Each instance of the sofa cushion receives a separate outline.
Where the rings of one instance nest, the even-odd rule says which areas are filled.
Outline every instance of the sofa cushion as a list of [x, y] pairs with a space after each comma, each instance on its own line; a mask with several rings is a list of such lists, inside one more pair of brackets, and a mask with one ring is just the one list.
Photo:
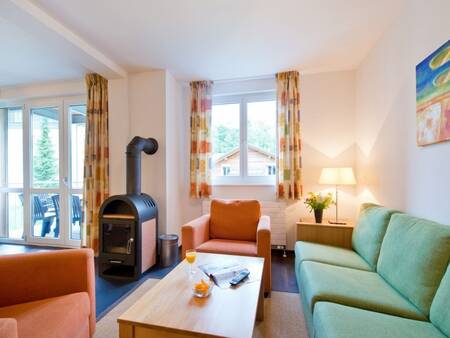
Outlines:
[[259, 201], [253, 200], [227, 201], [218, 200], [213, 200], [211, 203], [210, 214], [210, 238], [215, 239], [224, 239], [250, 241], [256, 242], [256, 238], [257, 228], [261, 214]]
[[429, 322], [413, 320], [360, 309], [327, 302], [320, 302], [316, 304], [313, 317], [316, 338], [385, 338], [445, 338], [445, 336]]
[[377, 272], [398, 291], [412, 302], [423, 313], [428, 316], [432, 300], [448, 265], [450, 257], [450, 227], [426, 220], [417, 218], [404, 214], [393, 214], [383, 242], [377, 267]]
[[[0, 317], [7, 317], [17, 319], [18, 336], [22, 338], [37, 338], [60, 337], [89, 337], [89, 326], [90, 304], [89, 296], [87, 292], [80, 292], [67, 295], [36, 301], [3, 307], [0, 308]], [[79, 334], [84, 331], [84, 335]]]
[[442, 280], [437, 291], [432, 303], [430, 311], [430, 319], [432, 323], [436, 326], [444, 333], [450, 338], [450, 264], [447, 268], [447, 271]]
[[426, 320], [426, 317], [413, 305], [382, 279], [376, 272], [372, 272], [335, 266], [316, 262], [304, 261], [300, 267], [300, 278], [302, 282], [302, 290], [305, 294], [306, 299], [311, 312], [313, 312], [315, 303], [322, 301], [327, 301], [360, 308], [413, 319]]
[[231, 240], [226, 240], [214, 239], [203, 243], [195, 249], [200, 252], [214, 253], [235, 255], [252, 256], [257, 256], [257, 247], [256, 242], [241, 241]]
[[308, 242], [298, 241], [295, 245], [295, 262], [296, 266], [300, 264], [304, 261], [314, 261], [334, 265], [369, 271], [372, 270], [371, 269], [367, 262], [363, 259], [354, 251], [343, 248]]
[[379, 255], [381, 246], [390, 218], [395, 211], [373, 204], [362, 204], [358, 222], [352, 234], [352, 245], [354, 250], [369, 263], [372, 270], [375, 270]]

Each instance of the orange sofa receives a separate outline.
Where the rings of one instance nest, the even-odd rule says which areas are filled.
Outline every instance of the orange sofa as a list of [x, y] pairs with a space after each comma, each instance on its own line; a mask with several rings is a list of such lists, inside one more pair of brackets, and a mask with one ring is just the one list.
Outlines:
[[63, 250], [0, 256], [0, 337], [11, 338], [69, 338], [73, 337], [82, 338], [93, 337], [96, 323], [95, 306], [95, 279], [93, 251], [89, 249], [75, 249], [71, 250]]
[[210, 210], [210, 214], [202, 216], [182, 226], [182, 254], [184, 259], [186, 250], [193, 249], [202, 252], [264, 257], [264, 270], [263, 274], [264, 292], [268, 294], [271, 290], [271, 237], [270, 220], [269, 216], [261, 216], [260, 203], [255, 200], [238, 200], [234, 201], [212, 200]]

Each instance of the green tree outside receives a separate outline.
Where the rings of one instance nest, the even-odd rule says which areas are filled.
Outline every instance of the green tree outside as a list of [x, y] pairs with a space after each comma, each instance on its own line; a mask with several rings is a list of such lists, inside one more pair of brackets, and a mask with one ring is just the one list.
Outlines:
[[[275, 130], [275, 126], [271, 126], [263, 124], [256, 125], [249, 120], [248, 129], [248, 144], [250, 144], [258, 147], [273, 154], [276, 152]], [[213, 137], [214, 153], [224, 154], [234, 149], [239, 147], [239, 129], [227, 127], [223, 125], [219, 125], [214, 127], [212, 135]]]
[[53, 146], [49, 134], [50, 132], [47, 119], [43, 118], [41, 120], [41, 134], [37, 142], [37, 148], [35, 153], [33, 157], [33, 178], [35, 186], [41, 188], [47, 188], [54, 187], [54, 181], [57, 175], [58, 168], [55, 159]]
[[261, 124], [263, 123], [256, 124], [249, 121], [248, 128], [248, 144], [254, 145], [270, 153], [275, 154], [276, 152], [276, 142], [275, 138], [276, 138], [275, 126], [270, 126], [266, 124]]
[[239, 147], [239, 129], [235, 128], [230, 128], [223, 125], [219, 125], [214, 128], [213, 133], [213, 138], [214, 152], [222, 154], [226, 153], [238, 147]]

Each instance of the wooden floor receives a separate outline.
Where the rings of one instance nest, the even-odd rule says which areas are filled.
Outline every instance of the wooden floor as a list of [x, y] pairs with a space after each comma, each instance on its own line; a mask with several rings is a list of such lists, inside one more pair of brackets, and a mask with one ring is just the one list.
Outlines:
[[299, 293], [295, 275], [294, 264], [295, 258], [294, 251], [286, 251], [287, 257], [283, 257], [283, 250], [272, 250], [272, 290], [275, 291], [295, 293]]

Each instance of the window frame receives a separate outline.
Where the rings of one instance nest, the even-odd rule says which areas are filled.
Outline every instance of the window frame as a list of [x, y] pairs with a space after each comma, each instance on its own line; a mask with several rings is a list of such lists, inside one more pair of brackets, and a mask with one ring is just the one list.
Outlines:
[[[240, 176], [211, 176], [212, 186], [241, 185], [272, 186], [276, 185], [276, 174], [271, 176], [248, 176], [248, 145], [247, 136], [248, 132], [247, 107], [247, 103], [269, 101], [276, 101], [276, 90], [268, 90], [266, 91], [227, 95], [213, 95], [213, 100], [212, 105], [239, 104], [240, 115], [239, 124], [240, 157], [239, 164]], [[277, 139], [278, 135], [277, 120], [275, 124]], [[275, 156], [278, 156], [278, 146]]]
[[[6, 194], [15, 193], [20, 194], [20, 193], [24, 194], [25, 186], [25, 177], [24, 173], [26, 168], [25, 167], [25, 162], [22, 160], [23, 170], [22, 183], [22, 187], [10, 187], [8, 181], [7, 183], [8, 168], [7, 155], [6, 151], [4, 154], [4, 158], [0, 159], [6, 163], [3, 169], [3, 175], [5, 175], [5, 182], [0, 182], [0, 192]], [[25, 129], [23, 102], [15, 100], [13, 101], [9, 101], [5, 103], [0, 104], [0, 109], [20, 109], [22, 112], [22, 140], [24, 139]], [[9, 237], [0, 237], [0, 243], [5, 240], [15, 243], [24, 241], [22, 239], [10, 238], [9, 235], [9, 226], [5, 223], [7, 233]], [[7, 207], [4, 211], [5, 221], [8, 222], [9, 214], [10, 211]], [[24, 205], [22, 209], [23, 214], [24, 230], [25, 228], [25, 220]], [[8, 144], [6, 132], [5, 137], [2, 141]], [[22, 151], [22, 157], [24, 157], [24, 149]], [[25, 149], [23, 142], [22, 144]], [[4, 220], [0, 220], [3, 222]]]

